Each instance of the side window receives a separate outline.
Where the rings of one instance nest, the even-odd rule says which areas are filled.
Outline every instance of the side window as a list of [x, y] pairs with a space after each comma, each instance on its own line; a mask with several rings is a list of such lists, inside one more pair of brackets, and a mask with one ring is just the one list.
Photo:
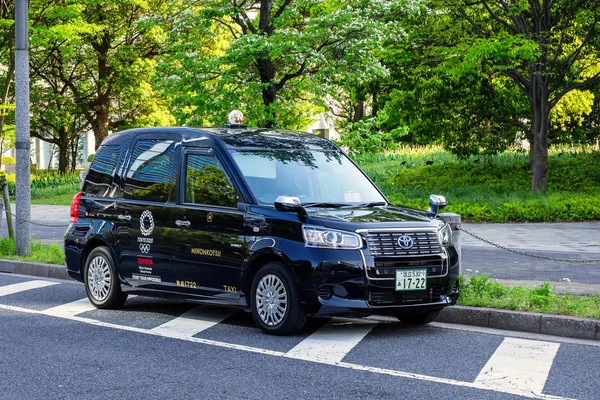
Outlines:
[[86, 196], [111, 197], [118, 197], [118, 186], [113, 183], [114, 176], [121, 149], [120, 145], [106, 145], [99, 148], [95, 156], [87, 174], [83, 191]]
[[211, 205], [227, 207], [236, 207], [238, 198], [234, 187], [229, 180], [220, 164], [214, 155], [205, 155], [193, 154], [187, 156], [186, 177], [185, 203]]
[[175, 144], [174, 140], [143, 139], [137, 141], [134, 147], [129, 169], [126, 176], [123, 197], [129, 199], [160, 202], [174, 201], [176, 180], [176, 170], [174, 164]]

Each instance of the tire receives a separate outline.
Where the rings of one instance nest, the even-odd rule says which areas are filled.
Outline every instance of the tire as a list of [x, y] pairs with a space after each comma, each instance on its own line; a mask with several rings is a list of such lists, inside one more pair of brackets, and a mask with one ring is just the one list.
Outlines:
[[272, 262], [264, 265], [258, 272], [253, 280], [250, 299], [253, 318], [258, 326], [266, 333], [274, 335], [287, 335], [296, 333], [301, 330], [307, 320], [307, 315], [301, 307], [298, 290], [291, 275], [281, 263]]
[[403, 313], [396, 314], [396, 318], [404, 324], [411, 325], [423, 325], [435, 321], [440, 314], [442, 310], [441, 309], [420, 313], [409, 313], [401, 314]]
[[107, 247], [100, 246], [92, 250], [87, 258], [84, 270], [84, 282], [88, 298], [95, 307], [101, 309], [116, 309], [122, 307], [127, 298], [127, 294], [123, 293], [120, 286], [120, 283], [113, 259]]

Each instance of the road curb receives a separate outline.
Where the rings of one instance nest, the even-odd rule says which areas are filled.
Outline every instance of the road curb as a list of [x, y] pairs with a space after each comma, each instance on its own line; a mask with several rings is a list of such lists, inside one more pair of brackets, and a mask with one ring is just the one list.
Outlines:
[[17, 274], [41, 277], [67, 280], [70, 279], [67, 273], [66, 268], [64, 265], [49, 264], [11, 260], [6, 260], [0, 259], [0, 272]]
[[600, 320], [538, 313], [502, 310], [485, 308], [462, 306], [446, 307], [436, 321], [441, 322], [484, 327], [513, 331], [526, 332], [581, 339], [600, 340]]

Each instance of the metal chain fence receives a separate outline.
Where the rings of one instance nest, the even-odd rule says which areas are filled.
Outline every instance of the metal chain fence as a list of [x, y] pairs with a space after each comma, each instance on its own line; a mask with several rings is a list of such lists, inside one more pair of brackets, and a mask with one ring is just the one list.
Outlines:
[[560, 262], [575, 263], [600, 263], [600, 259], [572, 259], [555, 257], [551, 257], [533, 253], [526, 252], [509, 248], [490, 241], [468, 231], [461, 227], [457, 228], [472, 237], [497, 248], [513, 253], [524, 256], [529, 257], [540, 259]]
[[[70, 225], [68, 224], [63, 224], [65, 223], [59, 224], [51, 224], [36, 222], [18, 217], [10, 211], [7, 212], [17, 220], [23, 220], [33, 225], [52, 228], [66, 228]], [[5, 212], [5, 208], [1, 206], [0, 207], [0, 212]]]

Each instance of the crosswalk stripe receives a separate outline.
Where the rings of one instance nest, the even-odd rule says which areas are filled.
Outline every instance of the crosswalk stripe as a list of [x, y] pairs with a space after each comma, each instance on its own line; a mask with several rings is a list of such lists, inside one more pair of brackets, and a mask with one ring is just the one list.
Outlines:
[[4, 286], [0, 286], [0, 296], [5, 296], [17, 293], [28, 290], [36, 289], [54, 285], [59, 284], [58, 282], [45, 281], [39, 280], [34, 280], [30, 281], [24, 282]]
[[286, 357], [307, 360], [317, 360], [325, 362], [341, 362], [346, 355], [377, 325], [376, 321], [369, 320], [357, 321], [346, 321], [338, 319], [332, 319], [314, 333], [301, 342], [286, 354]]
[[88, 298], [85, 298], [69, 303], [61, 305], [45, 310], [44, 309], [44, 314], [61, 317], [65, 317], [74, 316], [86, 312], [91, 311], [96, 309], [90, 302]]
[[237, 310], [200, 305], [184, 313], [180, 316], [161, 325], [151, 330], [153, 332], [165, 336], [183, 339], [190, 338], [199, 333], [221, 322], [230, 316], [234, 314]]
[[555, 357], [560, 346], [559, 343], [529, 340], [506, 337], [481, 371], [475, 381], [477, 385], [496, 390], [528, 390], [534, 393], [542, 393]]

